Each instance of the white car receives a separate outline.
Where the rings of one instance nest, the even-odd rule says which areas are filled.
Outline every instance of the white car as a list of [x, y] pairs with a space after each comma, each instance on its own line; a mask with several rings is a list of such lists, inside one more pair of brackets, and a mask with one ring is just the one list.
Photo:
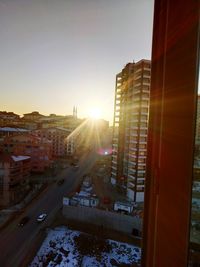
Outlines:
[[47, 216], [47, 214], [45, 213], [41, 214], [40, 214], [37, 219], [37, 222], [41, 222], [45, 220]]

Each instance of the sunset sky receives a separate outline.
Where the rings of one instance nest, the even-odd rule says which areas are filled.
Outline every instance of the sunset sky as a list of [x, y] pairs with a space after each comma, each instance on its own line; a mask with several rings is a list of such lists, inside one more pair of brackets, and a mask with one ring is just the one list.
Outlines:
[[36, 110], [45, 115], [52, 113], [65, 115], [72, 114], [73, 106], [78, 106], [78, 117], [87, 117], [92, 108], [101, 108], [103, 118], [112, 122], [114, 106], [115, 75], [129, 62], [137, 61], [143, 58], [150, 59], [151, 55], [151, 46], [153, 15], [153, 0], [0, 0], [0, 94], [0, 110], [13, 111], [19, 114], [27, 113]]

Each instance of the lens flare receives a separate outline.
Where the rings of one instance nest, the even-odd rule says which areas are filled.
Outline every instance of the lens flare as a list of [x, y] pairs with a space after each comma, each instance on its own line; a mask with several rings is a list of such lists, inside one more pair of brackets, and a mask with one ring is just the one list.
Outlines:
[[93, 119], [100, 119], [102, 114], [101, 109], [97, 107], [94, 107], [90, 109], [89, 112], [89, 117]]

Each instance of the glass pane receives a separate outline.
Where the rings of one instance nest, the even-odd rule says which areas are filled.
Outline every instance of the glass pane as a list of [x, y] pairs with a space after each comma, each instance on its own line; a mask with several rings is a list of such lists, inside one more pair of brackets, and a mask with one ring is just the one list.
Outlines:
[[200, 265], [200, 84], [198, 81], [198, 89], [197, 108], [196, 123], [195, 144], [194, 156], [193, 177], [192, 196], [191, 213], [191, 217], [190, 238], [190, 254], [189, 267], [199, 267]]

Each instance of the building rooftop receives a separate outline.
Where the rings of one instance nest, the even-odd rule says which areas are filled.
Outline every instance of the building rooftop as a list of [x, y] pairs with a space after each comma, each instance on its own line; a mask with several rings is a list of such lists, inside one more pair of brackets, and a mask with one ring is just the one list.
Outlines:
[[20, 156], [11, 155], [7, 153], [0, 153], [0, 161], [3, 162], [12, 162], [12, 161], [16, 162], [23, 161], [31, 158], [28, 156], [18, 155]]
[[5, 132], [28, 132], [29, 130], [21, 128], [17, 128], [7, 127], [0, 127], [0, 131]]
[[17, 161], [21, 161], [26, 160], [31, 158], [28, 156], [11, 156], [12, 159], [16, 162]]

